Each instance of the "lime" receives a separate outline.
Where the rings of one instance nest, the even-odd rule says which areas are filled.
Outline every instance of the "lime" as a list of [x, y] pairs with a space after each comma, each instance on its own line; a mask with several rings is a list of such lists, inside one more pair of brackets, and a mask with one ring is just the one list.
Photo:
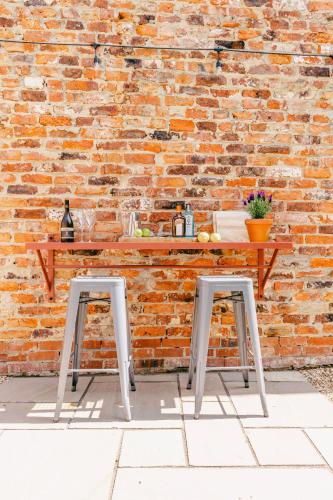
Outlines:
[[136, 228], [138, 229], [135, 229], [134, 234], [135, 237], [141, 237], [143, 236], [143, 232], [140, 228]]
[[152, 234], [151, 233], [149, 228], [144, 228], [142, 231], [142, 236], [144, 237], [148, 237]]

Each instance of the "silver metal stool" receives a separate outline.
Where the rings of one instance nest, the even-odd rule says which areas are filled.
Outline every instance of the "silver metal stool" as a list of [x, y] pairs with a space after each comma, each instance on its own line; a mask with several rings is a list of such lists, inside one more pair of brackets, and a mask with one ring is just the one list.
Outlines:
[[[131, 416], [129, 396], [129, 385], [135, 391], [133, 363], [131, 352], [130, 332], [127, 303], [126, 280], [120, 277], [80, 277], [71, 280], [61, 361], [56, 408], [54, 421], [58, 421], [63, 403], [66, 383], [68, 373], [72, 373], [72, 391], [76, 390], [79, 373], [90, 372], [119, 373], [122, 398], [126, 420], [131, 420]], [[102, 300], [111, 303], [118, 362], [118, 369], [80, 369], [80, 364], [87, 303], [97, 300]], [[88, 297], [90, 292], [109, 293], [109, 299], [97, 299]], [[74, 339], [73, 368], [69, 370], [69, 365], [71, 354], [71, 347]]]
[[[213, 303], [219, 300], [226, 300], [226, 297], [214, 300], [214, 292], [231, 292], [231, 296], [227, 297], [233, 301], [233, 305], [240, 352], [241, 366], [228, 368], [234, 370], [242, 370], [245, 386], [248, 387], [248, 370], [253, 367], [248, 365], [248, 360], [246, 336], [246, 314], [248, 319], [249, 332], [253, 350], [253, 354], [260, 395], [264, 416], [268, 416], [263, 370], [255, 303], [252, 280], [244, 277], [230, 276], [206, 276], [197, 278], [191, 345], [191, 353], [187, 388], [191, 389], [193, 376], [195, 377], [195, 413], [194, 418], [198, 419], [201, 410], [206, 371], [215, 371], [219, 369], [214, 367], [210, 369], [206, 367], [208, 350], [210, 327]], [[223, 366], [220, 370], [226, 370]]]

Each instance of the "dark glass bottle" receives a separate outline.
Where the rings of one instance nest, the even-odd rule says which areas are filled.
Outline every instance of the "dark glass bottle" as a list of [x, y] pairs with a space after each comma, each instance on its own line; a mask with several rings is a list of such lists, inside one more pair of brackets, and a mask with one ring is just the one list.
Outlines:
[[71, 243], [74, 242], [74, 226], [72, 218], [70, 214], [69, 200], [65, 200], [65, 210], [64, 215], [61, 222], [61, 242], [67, 243]]
[[182, 214], [182, 205], [177, 203], [176, 208], [176, 213], [173, 218], [172, 221], [172, 236], [177, 237], [184, 237], [185, 233], [185, 218]]

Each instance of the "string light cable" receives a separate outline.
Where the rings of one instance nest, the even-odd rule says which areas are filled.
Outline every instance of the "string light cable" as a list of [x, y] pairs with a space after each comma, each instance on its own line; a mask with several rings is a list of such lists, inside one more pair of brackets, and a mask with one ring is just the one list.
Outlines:
[[105, 47], [117, 49], [128, 49], [132, 50], [137, 49], [154, 50], [185, 51], [189, 52], [196, 51], [212, 52], [213, 51], [217, 53], [217, 60], [216, 65], [217, 69], [222, 69], [223, 66], [220, 58], [221, 52], [232, 52], [248, 54], [271, 55], [282, 55], [298, 57], [306, 57], [329, 58], [333, 60], [333, 54], [323, 53], [288, 52], [280, 51], [274, 51], [254, 49], [236, 48], [222, 46], [208, 47], [187, 47], [157, 46], [137, 45], [115, 44], [99, 42], [100, 43], [93, 43], [71, 42], [67, 43], [57, 42], [46, 42], [4, 39], [0, 39], [0, 44], [5, 43], [11, 43], [37, 45], [67, 46], [86, 47], [92, 47], [94, 51], [94, 65], [100, 64], [101, 60], [96, 51], [101, 47]]

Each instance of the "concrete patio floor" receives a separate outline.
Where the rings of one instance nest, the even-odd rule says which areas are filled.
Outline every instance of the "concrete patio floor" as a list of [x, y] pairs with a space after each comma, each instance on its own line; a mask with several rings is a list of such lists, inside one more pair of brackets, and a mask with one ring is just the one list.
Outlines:
[[333, 403], [315, 389], [300, 372], [266, 372], [266, 380], [270, 417], [263, 418], [254, 375], [249, 389], [244, 388], [239, 373], [208, 374], [201, 420], [193, 420], [193, 391], [186, 390], [186, 374], [165, 374], [136, 377], [137, 391], [131, 395], [133, 421], [123, 421], [118, 377], [80, 377], [77, 393], [67, 391], [60, 422], [53, 424], [57, 378], [11, 378], [0, 384], [0, 474], [1, 496], [4, 500], [114, 500], [230, 500], [333, 500]]

